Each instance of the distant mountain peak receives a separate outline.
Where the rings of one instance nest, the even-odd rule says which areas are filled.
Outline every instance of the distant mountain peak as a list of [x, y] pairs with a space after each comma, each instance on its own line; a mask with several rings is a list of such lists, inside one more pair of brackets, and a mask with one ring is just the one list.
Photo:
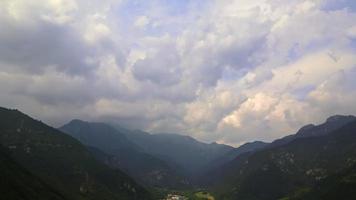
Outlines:
[[157, 134], [152, 134], [154, 135], [167, 138], [172, 138], [176, 139], [190, 141], [199, 142], [201, 142], [192, 137], [188, 135], [181, 134], [175, 133], [155, 133]]
[[316, 125], [313, 124], [309, 124], [299, 129], [296, 134], [286, 136], [282, 138], [276, 140], [272, 142], [271, 146], [277, 146], [281, 145], [286, 144], [298, 138], [303, 137], [308, 137], [319, 136], [328, 134], [337, 129], [351, 122], [356, 120], [356, 117], [351, 115], [333, 115], [335, 116], [330, 116], [324, 123]]
[[355, 119], [356, 117], [351, 115], [332, 115], [334, 116], [329, 116], [331, 117], [327, 118], [326, 122], [331, 122], [342, 121], [346, 120]]
[[296, 135], [303, 133], [306, 131], [307, 131], [315, 127], [315, 125], [313, 124], [308, 124], [304, 126], [297, 131]]
[[261, 141], [251, 141], [253, 142], [248, 142], [243, 144], [239, 147], [234, 150], [236, 150], [240, 152], [245, 152], [254, 151], [254, 150], [262, 148], [268, 145], [270, 143], [268, 143]]
[[73, 126], [92, 126], [97, 127], [95, 126], [105, 127], [111, 129], [115, 129], [116, 131], [116, 128], [115, 128], [109, 124], [108, 124], [101, 122], [95, 122], [87, 121], [79, 119], [73, 119], [66, 124], [61, 127], [58, 128], [61, 129], [62, 127]]
[[81, 123], [85, 123], [85, 121], [78, 119], [73, 119], [67, 124], [72, 124]]
[[242, 145], [246, 145], [257, 144], [268, 144], [268, 143], [261, 141], [251, 141], [253, 142], [248, 142]]

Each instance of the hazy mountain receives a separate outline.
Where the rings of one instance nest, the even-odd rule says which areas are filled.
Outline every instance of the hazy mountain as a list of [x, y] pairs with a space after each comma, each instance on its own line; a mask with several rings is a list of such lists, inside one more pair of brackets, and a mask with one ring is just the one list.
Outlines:
[[235, 148], [231, 150], [225, 154], [210, 162], [210, 164], [206, 167], [205, 171], [208, 171], [213, 170], [220, 167], [229, 162], [233, 160], [238, 156], [244, 153], [251, 152], [253, 152], [264, 148], [270, 144], [260, 141], [255, 141], [253, 142], [249, 142], [244, 144], [237, 148]]
[[209, 144], [198, 141], [191, 137], [177, 134], [151, 134], [141, 131], [130, 131], [125, 133], [128, 138], [138, 146], [148, 153], [164, 160], [171, 163], [176, 163], [181, 166], [187, 171], [192, 174], [197, 173], [208, 165], [214, 160], [234, 149], [233, 147], [221, 144], [213, 143]]
[[[11, 158], [13, 159], [36, 177], [38, 177], [52, 188], [55, 188], [58, 193], [69, 199], [79, 199], [83, 200], [98, 199], [122, 199], [135, 200], [150, 199], [150, 194], [124, 173], [119, 170], [114, 170], [96, 160], [88, 150], [79, 142], [73, 138], [26, 115], [16, 110], [11, 110], [0, 107], [0, 144], [7, 148], [10, 153]], [[14, 179], [10, 181], [22, 181], [15, 175], [8, 177]], [[37, 199], [47, 199], [45, 194]], [[28, 185], [29, 190], [35, 185]], [[0, 173], [6, 173], [6, 171], [1, 171]], [[3, 174], [2, 177], [7, 174]]]
[[106, 152], [111, 153], [128, 150], [135, 151], [140, 151], [140, 148], [129, 140], [125, 135], [121, 133], [111, 126], [104, 123], [88, 122], [83, 121], [76, 119], [66, 124], [58, 129], [68, 134], [77, 139], [85, 145], [99, 148]]
[[[350, 181], [344, 184], [355, 184], [355, 180], [352, 176], [356, 162], [356, 120], [350, 120], [344, 124], [345, 117], [338, 116], [337, 118], [333, 117], [328, 119], [324, 124], [316, 126], [301, 129], [297, 134], [305, 134], [309, 137], [298, 137], [288, 143], [265, 148], [259, 151], [246, 153], [242, 154], [221, 168], [210, 173], [205, 181], [209, 182], [216, 192], [220, 194], [219, 199], [235, 199], [244, 200], [257, 199], [261, 200], [284, 199], [296, 199], [302, 196], [314, 195], [315, 199], [323, 199], [322, 196], [329, 193], [338, 194], [331, 189], [337, 190], [337, 181], [342, 182], [342, 179], [335, 179], [336, 174], [340, 173], [345, 170], [350, 171], [344, 176], [350, 178]], [[339, 188], [339, 191], [347, 190], [350, 195], [356, 195], [354, 190], [352, 191], [346, 188]], [[324, 189], [330, 190], [331, 192], [324, 191]]]
[[85, 145], [90, 147], [91, 152], [95, 154], [97, 159], [104, 162], [111, 167], [118, 168], [125, 171], [135, 178], [139, 181], [150, 186], [174, 188], [184, 188], [189, 186], [189, 181], [169, 164], [162, 160], [145, 152], [142, 148], [132, 142], [122, 133], [108, 124], [88, 122], [77, 120], [73, 120], [59, 129], [77, 139]]

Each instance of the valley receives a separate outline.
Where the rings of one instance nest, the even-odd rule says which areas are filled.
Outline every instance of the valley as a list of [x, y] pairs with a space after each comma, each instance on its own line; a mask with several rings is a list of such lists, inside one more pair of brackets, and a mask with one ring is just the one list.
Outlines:
[[201, 191], [197, 190], [193, 191], [192, 190], [190, 191], [167, 191], [167, 193], [164, 199], [165, 200], [215, 200], [215, 199], [209, 192], [205, 191]]
[[[25, 192], [30, 200], [37, 197], [33, 191], [43, 191], [37, 195], [55, 199], [88, 200], [100, 198], [109, 200], [117, 198], [131, 200], [231, 200], [235, 199], [248, 200], [252, 199], [267, 200], [281, 199], [286, 200], [311, 199], [316, 200], [332, 199], [342, 193], [350, 197], [356, 197], [353, 189], [356, 184], [355, 174], [356, 158], [356, 116], [331, 116], [323, 124], [303, 126], [297, 133], [268, 143], [258, 141], [247, 143], [237, 148], [221, 144], [200, 142], [191, 137], [174, 134], [151, 134], [146, 132], [115, 127], [109, 124], [74, 120], [57, 129], [51, 127], [16, 110], [0, 108], [0, 136], [2, 173], [14, 173], [19, 176], [6, 176], [6, 184], [0, 188], [16, 187], [15, 192], [3, 192], [9, 199], [21, 199], [19, 191]], [[21, 179], [30, 185], [21, 184]]]

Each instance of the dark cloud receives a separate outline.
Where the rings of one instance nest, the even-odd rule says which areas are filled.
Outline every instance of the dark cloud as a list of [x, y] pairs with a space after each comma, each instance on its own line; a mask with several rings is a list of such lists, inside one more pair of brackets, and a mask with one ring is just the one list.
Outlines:
[[[74, 75], [84, 75], [90, 73], [95, 67], [95, 63], [89, 63], [85, 61], [95, 55], [95, 50], [86, 45], [80, 34], [70, 27], [41, 21], [37, 24], [29, 27], [23, 24], [19, 24], [12, 20], [10, 20], [2, 23], [2, 30], [0, 36], [0, 56], [1, 62], [8, 65], [12, 68], [17, 68], [20, 70], [24, 70], [30, 73], [43, 73], [48, 66], [53, 66], [59, 71]], [[6, 69], [10, 71], [15, 69]]]

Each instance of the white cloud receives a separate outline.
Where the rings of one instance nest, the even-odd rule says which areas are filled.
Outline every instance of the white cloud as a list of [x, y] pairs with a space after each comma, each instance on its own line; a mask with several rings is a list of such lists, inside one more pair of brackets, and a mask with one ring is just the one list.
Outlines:
[[109, 28], [105, 24], [99, 23], [95, 23], [90, 25], [87, 30], [84, 37], [90, 43], [92, 43], [97, 42], [97, 41], [109, 36], [111, 32]]
[[135, 21], [134, 26], [138, 27], [139, 28], [143, 28], [149, 24], [150, 22], [149, 18], [146, 16], [139, 16]]
[[158, 132], [178, 132], [191, 135], [206, 141], [214, 140], [231, 144], [239, 144], [245, 141], [260, 139], [269, 140], [292, 132], [305, 123], [320, 122], [331, 114], [356, 114], [356, 110], [350, 109], [355, 98], [355, 85], [351, 75], [355, 75], [355, 41], [356, 13], [351, 1], [343, 1], [342, 5], [335, 4], [335, 0], [291, 0], [287, 2], [279, 0], [245, 0], [203, 1], [198, 4], [192, 1], [173, 3], [166, 1], [83, 1], [56, 0], [44, 1], [6, 0], [0, 2], [0, 73], [1, 105], [19, 108], [54, 125], [59, 125], [72, 118], [115, 121], [130, 126]]

